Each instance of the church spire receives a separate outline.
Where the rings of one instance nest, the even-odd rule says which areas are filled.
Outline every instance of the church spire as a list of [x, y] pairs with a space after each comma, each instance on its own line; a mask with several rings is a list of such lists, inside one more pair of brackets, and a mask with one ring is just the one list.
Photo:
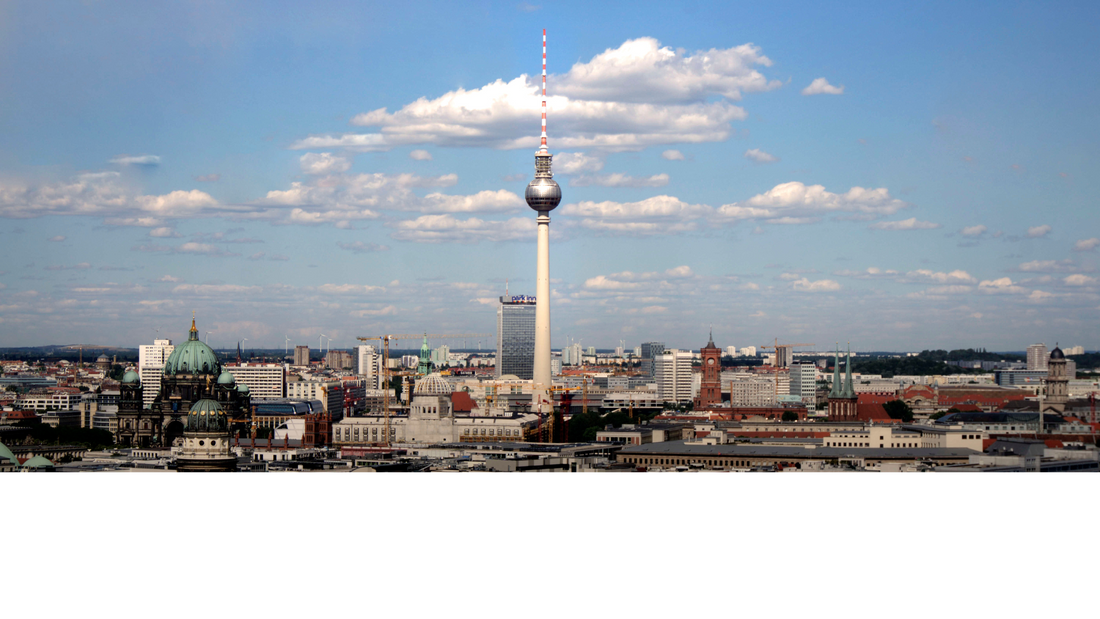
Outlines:
[[192, 324], [189, 333], [189, 341], [194, 341], [199, 339], [195, 319], [195, 312], [193, 309], [193, 315]]
[[836, 352], [834, 364], [834, 370], [831, 390], [828, 397], [833, 398], [840, 397], [841, 391], [841, 383], [839, 367], [839, 343], [836, 343]]
[[856, 398], [852, 382], [851, 367], [851, 361], [850, 342], [848, 346], [845, 374], [846, 373], [844, 389], [842, 397], [849, 398]]

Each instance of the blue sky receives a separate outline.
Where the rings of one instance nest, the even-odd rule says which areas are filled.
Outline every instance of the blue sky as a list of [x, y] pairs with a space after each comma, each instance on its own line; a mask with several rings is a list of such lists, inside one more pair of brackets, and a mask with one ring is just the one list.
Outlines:
[[1008, 351], [1041, 341], [1098, 348], [1100, 226], [1095, 209], [1100, 145], [1098, 10], [1096, 3], [768, 3], [417, 3], [181, 3], [8, 2], [0, 11], [0, 346], [89, 343], [137, 346], [160, 334], [183, 338], [193, 309], [215, 347], [248, 338], [249, 345], [316, 344], [320, 332], [347, 348], [357, 335], [402, 332], [491, 332], [505, 279], [514, 293], [534, 293], [535, 215], [521, 201], [537, 142], [541, 28], [548, 29], [550, 146], [564, 197], [551, 223], [552, 333], [555, 348], [571, 339], [603, 348], [655, 339], [684, 348], [702, 346], [712, 325], [718, 345], [851, 341], [856, 350], [980, 346]]

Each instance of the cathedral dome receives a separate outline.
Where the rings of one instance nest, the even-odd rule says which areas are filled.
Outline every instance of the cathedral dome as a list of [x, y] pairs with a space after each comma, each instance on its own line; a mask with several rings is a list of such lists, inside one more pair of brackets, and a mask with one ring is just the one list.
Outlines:
[[131, 368], [126, 371], [122, 378], [122, 384], [133, 385], [140, 385], [140, 377], [136, 371]]
[[435, 373], [425, 376], [425, 377], [416, 383], [414, 390], [414, 395], [418, 396], [423, 395], [429, 396], [438, 395], [450, 395], [453, 391], [453, 386], [448, 382], [442, 378], [440, 374]]
[[1066, 358], [1062, 350], [1057, 346], [1051, 351], [1050, 356], [1050, 360], [1062, 360]]
[[224, 410], [216, 401], [208, 399], [201, 399], [191, 406], [188, 415], [186, 425], [186, 431], [211, 432], [223, 432], [228, 430], [228, 418]]
[[198, 338], [198, 332], [193, 321], [188, 340], [181, 345], [175, 348], [168, 358], [163, 370], [163, 375], [188, 374], [201, 374], [218, 376], [221, 372], [221, 365], [216, 355], [212, 349]]
[[235, 383], [235, 378], [233, 374], [227, 370], [223, 369], [222, 373], [218, 376], [217, 382], [219, 385], [228, 386], [233, 386]]
[[249, 386], [245, 384], [241, 384], [237, 386], [237, 388], [238, 392], [242, 394], [249, 394], [250, 392]]

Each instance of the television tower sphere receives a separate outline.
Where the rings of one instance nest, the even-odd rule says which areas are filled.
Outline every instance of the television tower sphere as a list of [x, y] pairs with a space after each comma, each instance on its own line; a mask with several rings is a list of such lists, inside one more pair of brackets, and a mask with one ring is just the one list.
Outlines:
[[[525, 191], [525, 199], [530, 208], [539, 212], [549, 212], [558, 206], [562, 196], [560, 187], [552, 178], [550, 171], [551, 155], [545, 151], [539, 151], [536, 155], [536, 176], [529, 184]], [[541, 169], [543, 161], [545, 161], [545, 171]]]

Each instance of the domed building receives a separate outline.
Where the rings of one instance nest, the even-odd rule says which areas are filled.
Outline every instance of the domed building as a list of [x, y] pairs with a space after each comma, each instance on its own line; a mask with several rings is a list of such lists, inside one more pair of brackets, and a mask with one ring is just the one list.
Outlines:
[[234, 419], [245, 419], [250, 409], [250, 395], [246, 386], [236, 384], [232, 374], [224, 370], [215, 352], [199, 338], [194, 317], [187, 341], [173, 350], [165, 363], [160, 391], [148, 409], [143, 407], [140, 379], [136, 372], [130, 371], [124, 375], [120, 389], [120, 400], [116, 440], [119, 444], [140, 447], [170, 447], [182, 439], [192, 406], [201, 400], [211, 400], [220, 405], [231, 431]]
[[236, 455], [230, 449], [231, 437], [229, 417], [223, 407], [216, 401], [209, 399], [202, 399], [189, 407], [177, 461], [177, 471], [235, 471], [237, 464]]

